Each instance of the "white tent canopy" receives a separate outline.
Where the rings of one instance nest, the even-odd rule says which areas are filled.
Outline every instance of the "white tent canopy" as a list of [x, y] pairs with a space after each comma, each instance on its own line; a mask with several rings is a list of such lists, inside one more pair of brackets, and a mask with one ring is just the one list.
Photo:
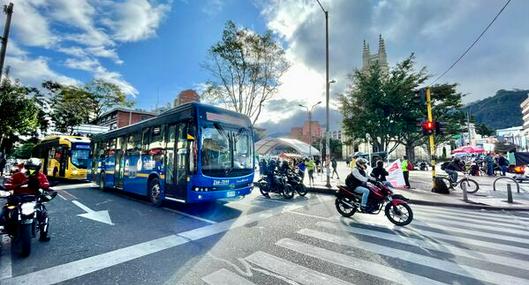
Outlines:
[[255, 143], [256, 152], [260, 155], [278, 155], [282, 153], [295, 153], [299, 154], [303, 156], [309, 156], [309, 148], [311, 148], [311, 154], [314, 156], [322, 156], [319, 150], [308, 144], [299, 140], [288, 138], [270, 138], [265, 138]]

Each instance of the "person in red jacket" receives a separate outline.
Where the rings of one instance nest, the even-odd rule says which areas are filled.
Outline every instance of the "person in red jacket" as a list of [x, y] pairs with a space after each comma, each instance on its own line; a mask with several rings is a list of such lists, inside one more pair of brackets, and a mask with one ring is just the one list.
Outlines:
[[[4, 185], [7, 190], [13, 191], [13, 195], [40, 195], [39, 190], [41, 189], [46, 191], [49, 190], [49, 182], [45, 174], [40, 172], [41, 164], [41, 160], [37, 158], [30, 158], [24, 163], [24, 167], [27, 173], [20, 172], [15, 173]], [[40, 241], [49, 241], [48, 232], [48, 223], [49, 219], [46, 211], [38, 211], [37, 218], [39, 222], [40, 232]], [[3, 219], [3, 212], [1, 216]]]

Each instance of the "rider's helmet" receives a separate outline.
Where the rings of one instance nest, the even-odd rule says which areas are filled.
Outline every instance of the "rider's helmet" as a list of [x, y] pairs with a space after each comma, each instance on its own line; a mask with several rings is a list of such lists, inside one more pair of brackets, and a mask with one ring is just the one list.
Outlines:
[[454, 157], [453, 161], [456, 163], [458, 163], [462, 160], [458, 157]]
[[36, 158], [30, 158], [25, 162], [24, 166], [27, 171], [29, 176], [31, 176], [36, 175], [39, 171], [41, 167], [42, 163], [40, 159]]
[[356, 161], [356, 166], [361, 169], [363, 170], [367, 169], [367, 160], [363, 158], [358, 158]]
[[281, 169], [284, 171], [288, 169], [289, 168], [289, 164], [288, 161], [284, 160], [285, 161], [282, 161], [281, 165]]

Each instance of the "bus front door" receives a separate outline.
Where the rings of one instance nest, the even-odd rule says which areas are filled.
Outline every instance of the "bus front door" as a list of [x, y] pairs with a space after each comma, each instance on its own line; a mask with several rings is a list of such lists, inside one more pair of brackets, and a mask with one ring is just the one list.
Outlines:
[[126, 146], [125, 138], [120, 136], [117, 140], [117, 142], [115, 154], [115, 161], [114, 182], [114, 186], [118, 188], [123, 188], [124, 169], [125, 163], [125, 158], [124, 151]]
[[185, 200], [186, 196], [187, 178], [187, 170], [186, 163], [187, 155], [186, 124], [184, 123], [169, 126], [168, 130], [168, 134], [166, 142], [166, 155], [165, 196]]

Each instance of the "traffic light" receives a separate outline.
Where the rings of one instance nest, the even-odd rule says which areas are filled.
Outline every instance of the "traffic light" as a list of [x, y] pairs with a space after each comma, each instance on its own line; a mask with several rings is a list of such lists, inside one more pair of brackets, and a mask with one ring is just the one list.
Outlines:
[[430, 135], [434, 133], [436, 127], [435, 126], [436, 123], [433, 121], [423, 121], [421, 125], [422, 127], [422, 131], [423, 135]]
[[447, 123], [445, 122], [435, 122], [435, 133], [438, 135], [442, 135], [446, 133], [447, 129]]
[[414, 102], [421, 105], [425, 105], [426, 103], [426, 97], [425, 90], [426, 89], [422, 88], [416, 91], [415, 90]]

